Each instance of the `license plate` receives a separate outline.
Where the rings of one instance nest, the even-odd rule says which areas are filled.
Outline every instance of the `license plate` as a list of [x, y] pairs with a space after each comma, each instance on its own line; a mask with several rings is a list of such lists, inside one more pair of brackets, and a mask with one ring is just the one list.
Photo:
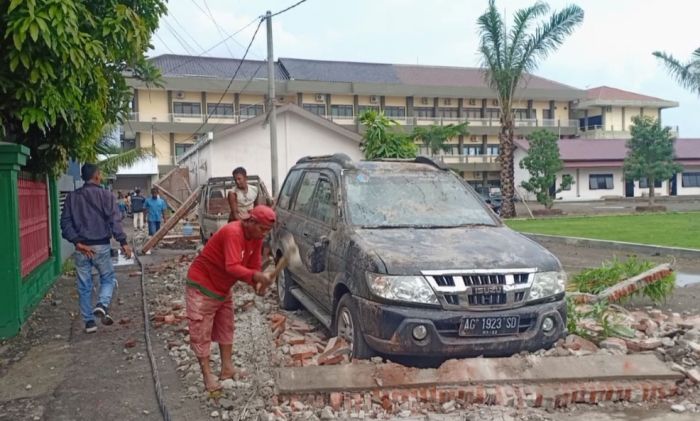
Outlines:
[[463, 319], [460, 331], [460, 336], [495, 336], [510, 335], [518, 333], [519, 329], [519, 316], [498, 316], [494, 317], [467, 317]]

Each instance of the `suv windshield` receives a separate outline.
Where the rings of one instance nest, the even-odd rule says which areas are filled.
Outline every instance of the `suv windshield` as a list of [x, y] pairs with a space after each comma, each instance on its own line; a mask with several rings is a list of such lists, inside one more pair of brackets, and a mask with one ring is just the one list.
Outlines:
[[345, 174], [344, 181], [346, 186], [349, 217], [351, 224], [366, 227], [388, 228], [397, 227], [415, 227], [426, 228], [449, 227], [468, 225], [496, 225], [494, 220], [475, 195], [453, 174], [440, 171], [407, 171], [403, 172], [375, 171], [350, 171]]

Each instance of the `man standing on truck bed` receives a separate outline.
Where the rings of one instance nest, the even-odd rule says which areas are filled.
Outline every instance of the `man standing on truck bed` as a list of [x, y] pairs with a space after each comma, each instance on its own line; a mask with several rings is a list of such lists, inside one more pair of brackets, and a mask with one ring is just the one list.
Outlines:
[[247, 218], [250, 211], [254, 208], [258, 193], [257, 186], [248, 185], [247, 172], [243, 167], [239, 167], [233, 170], [233, 174], [234, 180], [236, 185], [233, 190], [228, 193], [228, 200], [230, 208], [229, 222], [237, 220], [243, 220]]
[[[106, 326], [114, 323], [108, 311], [116, 281], [111, 254], [111, 238], [113, 237], [119, 242], [126, 257], [130, 258], [132, 253], [121, 225], [121, 215], [113, 193], [101, 187], [102, 176], [100, 171], [96, 165], [87, 163], [81, 168], [81, 178], [86, 182], [82, 187], [68, 194], [61, 214], [60, 223], [63, 238], [75, 245], [74, 259], [77, 275], [77, 286], [79, 298], [79, 307], [85, 326], [85, 333], [93, 333], [97, 331], [95, 317], [99, 317]], [[100, 278], [99, 296], [96, 306], [92, 308], [93, 279], [92, 270], [94, 266], [98, 270]]]
[[232, 349], [234, 326], [234, 316], [232, 294], [232, 287], [237, 281], [242, 281], [254, 287], [257, 294], [262, 295], [271, 282], [270, 275], [261, 272], [261, 252], [263, 239], [271, 230], [276, 218], [274, 210], [266, 206], [258, 206], [253, 209], [246, 220], [229, 223], [220, 229], [209, 239], [201, 253], [197, 256], [191, 265], [187, 274], [186, 309], [189, 324], [190, 344], [199, 361], [206, 389], [211, 392], [220, 389], [221, 385], [211, 370], [209, 359], [211, 340], [219, 343], [221, 359], [221, 371], [219, 379], [224, 380], [235, 376], [232, 358]]

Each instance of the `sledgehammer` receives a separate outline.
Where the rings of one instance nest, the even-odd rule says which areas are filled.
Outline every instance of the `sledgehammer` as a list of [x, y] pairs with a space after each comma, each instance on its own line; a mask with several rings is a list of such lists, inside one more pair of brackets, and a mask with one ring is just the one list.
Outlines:
[[[299, 255], [299, 250], [296, 244], [292, 238], [287, 238], [283, 237], [281, 241], [283, 246], [284, 252], [282, 256], [277, 262], [274, 269], [269, 276], [271, 281], [274, 282], [282, 271], [292, 262], [295, 264], [301, 264], [301, 259]], [[262, 285], [255, 291], [260, 295], [264, 295], [267, 285]]]

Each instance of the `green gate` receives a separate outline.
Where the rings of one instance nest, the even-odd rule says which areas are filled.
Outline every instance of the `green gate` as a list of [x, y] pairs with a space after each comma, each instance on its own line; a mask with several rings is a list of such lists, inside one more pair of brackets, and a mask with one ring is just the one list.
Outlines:
[[33, 310], [61, 273], [59, 211], [57, 187], [54, 179], [43, 177], [35, 177], [21, 172], [30, 150], [24, 146], [12, 143], [0, 142], [0, 196], [2, 200], [0, 204], [0, 220], [5, 222], [4, 229], [0, 231], [0, 299], [0, 339], [16, 335]]

